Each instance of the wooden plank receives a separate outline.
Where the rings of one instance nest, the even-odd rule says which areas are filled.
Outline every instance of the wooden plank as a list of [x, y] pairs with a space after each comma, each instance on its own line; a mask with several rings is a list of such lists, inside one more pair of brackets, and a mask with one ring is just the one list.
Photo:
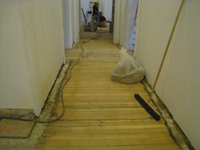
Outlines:
[[76, 66], [79, 67], [109, 67], [107, 68], [111, 67], [114, 67], [118, 61], [114, 62], [116, 61], [106, 61], [92, 60], [94, 61], [88, 60], [83, 60], [85, 61], [80, 61], [78, 65]]
[[[106, 106], [106, 104], [77, 104], [79, 105], [75, 104], [71, 104], [69, 105], [65, 104], [65, 108], [75, 108], [79, 109], [83, 108], [87, 109], [94, 108], [135, 108], [142, 107], [138, 104], [134, 105], [135, 104], [110, 104]], [[58, 105], [62, 105], [61, 103]]]
[[116, 146], [122, 146], [145, 145], [149, 145], [166, 144], [173, 144], [174, 142], [171, 138], [167, 137], [155, 137], [150, 139], [138, 138], [133, 138], [115, 139], [77, 139], [49, 139], [43, 138], [39, 139], [38, 144], [38, 146], [50, 146], [71, 147], [76, 147], [77, 145], [77, 143], [79, 143], [79, 147], [104, 147], [109, 146], [107, 147]]
[[127, 145], [121, 146], [113, 146], [109, 147], [111, 146], [99, 147], [61, 147], [62, 146], [56, 147], [36, 147], [35, 150], [59, 150], [57, 149], [62, 150], [66, 150], [66, 149], [67, 148], [67, 150], [180, 150], [178, 147], [178, 146], [171, 144], [156, 144], [154, 145], [150, 144], [148, 145], [142, 145], [126, 146]]
[[72, 127], [68, 128], [64, 127], [46, 127], [48, 128], [44, 131], [43, 135], [47, 140], [47, 138], [54, 139], [115, 139], [134, 138], [152, 138], [156, 137], [158, 138], [165, 137], [169, 137], [169, 133], [166, 127], [161, 127], [155, 126], [155, 128], [140, 128], [122, 129], [102, 129], [102, 127], [99, 128], [99, 129], [91, 127], [90, 128], [84, 127], [81, 128], [77, 127]]
[[[73, 82], [69, 82], [69, 85], [68, 83], [66, 87], [65, 85], [65, 88], [66, 90], [76, 88], [74, 89], [96, 89], [98, 88], [99, 90], [104, 89], [125, 89], [129, 90], [140, 89], [144, 89], [144, 86], [142, 85], [134, 85], [136, 86], [132, 85], [134, 86], [130, 85], [130, 86], [123, 84], [125, 85], [112, 85], [111, 83], [106, 85], [104, 85], [100, 82], [92, 83], [88, 82], [84, 84], [80, 84], [76, 82], [72, 83]], [[77, 87], [78, 85], [78, 88]]]
[[[99, 95], [95, 94], [97, 95], [89, 95], [91, 96], [85, 95], [75, 95], [77, 96], [73, 95], [72, 97], [72, 93], [70, 96], [70, 94], [66, 94], [65, 96], [64, 94], [64, 98], [67, 100], [75, 101], [77, 100], [81, 102], [88, 101], [86, 100], [91, 100], [92, 102], [92, 100], [96, 101], [98, 100], [100, 101], [115, 102], [115, 99], [117, 104], [117, 101], [129, 101], [135, 103], [136, 103], [136, 100], [133, 94], [125, 94], [121, 95], [115, 94], [116, 95], [111, 94]], [[147, 93], [145, 93], [144, 98], [147, 98], [145, 99], [149, 98], [149, 95]]]
[[[125, 95], [123, 98], [121, 94], [119, 97], [115, 96], [91, 96], [85, 95], [83, 96], [74, 96], [64, 97], [64, 105], [68, 108], [74, 107], [79, 108], [83, 107], [84, 108], [135, 108], [142, 107], [136, 100], [134, 96]], [[60, 98], [58, 102], [57, 100], [57, 106], [61, 106], [62, 104], [62, 102]], [[154, 107], [155, 109], [155, 107], [152, 103], [152, 107]]]
[[79, 121], [81, 120], [77, 121], [63, 121], [65, 120], [61, 121], [61, 120], [56, 122], [50, 123], [49, 126], [66, 127], [74, 127], [91, 126], [125, 126], [130, 125], [128, 126], [133, 125], [147, 125], [164, 124], [165, 122], [162, 118], [160, 121], [156, 121], [153, 119], [139, 119], [137, 120], [92, 120], [92, 121], [87, 120]]
[[[65, 109], [66, 108], [81, 109], [88, 109], [103, 108], [139, 108], [143, 107], [139, 104], [138, 103], [134, 104], [105, 104], [107, 103], [103, 104], [94, 103], [88, 104], [87, 103], [81, 104], [67, 104], [64, 102]], [[58, 109], [61, 109], [63, 104], [61, 103], [60, 103], [56, 105], [60, 108]], [[154, 106], [150, 106], [153, 108], [156, 110], [156, 107]]]
[[89, 90], [92, 89], [96, 89], [98, 88], [100, 90], [111, 90], [109, 89], [114, 90], [119, 90], [117, 89], [123, 90], [134, 91], [136, 89], [142, 89], [142, 90], [144, 89], [143, 86], [132, 87], [122, 86], [104, 86], [92, 84], [84, 85], [79, 85], [79, 87], [78, 89], [76, 84], [74, 84], [69, 86], [69, 83], [68, 86], [65, 86], [64, 90], [79, 89], [85, 89]]
[[88, 74], [102, 74], [100, 73], [105, 74], [111, 74], [112, 68], [86, 68], [88, 69], [84, 68], [77, 68], [75, 67], [72, 71], [72, 73], [77, 74], [75, 73], [83, 74], [87, 73]]
[[[108, 53], [110, 52], [106, 53], [108, 52], [102, 53], [95, 53], [87, 52], [85, 51], [81, 57], [81, 59], [79, 60], [84, 61], [94, 61], [98, 60], [99, 62], [99, 60], [106, 61], [118, 62], [120, 60], [119, 58], [119, 54], [117, 53]], [[80, 52], [76, 53], [66, 53], [66, 60], [77, 60], [82, 52], [81, 50]]]
[[[145, 145], [141, 146], [143, 145], [129, 146], [121, 146], [105, 147], [67, 147], [67, 150], [180, 150], [177, 146], [171, 145], [167, 145], [168, 144], [164, 145], [153, 145], [155, 146], [149, 145]], [[59, 150], [57, 149], [62, 150], [66, 150], [66, 147], [36, 147], [36, 149], [34, 150]]]
[[49, 126], [48, 125], [47, 130], [66, 131], [79, 130], [89, 130], [87, 131], [91, 130], [96, 131], [102, 130], [100, 131], [109, 130], [115, 130], [117, 131], [126, 129], [124, 130], [132, 130], [134, 133], [139, 130], [143, 130], [144, 132], [151, 131], [153, 130], [151, 129], [159, 129], [156, 132], [162, 128], [162, 131], [168, 131], [165, 125], [166, 124], [149, 124], [145, 125], [147, 124], [131, 125], [115, 126], [111, 125], [113, 126], [105, 125], [107, 126], [101, 126], [101, 124], [98, 126], [81, 126], [77, 127], [69, 126], [70, 127], [62, 126]]
[[130, 94], [134, 95], [134, 93], [144, 93], [149, 94], [142, 89], [140, 88], [130, 89], [132, 90], [128, 89], [112, 89], [110, 88], [106, 89], [102, 89], [100, 90], [95, 88], [91, 89], [87, 90], [89, 89], [81, 88], [82, 89], [76, 88], [78, 89], [74, 88], [69, 89], [71, 88], [67, 89], [65, 89], [63, 90], [65, 94], [65, 95], [70, 94], [93, 94], [98, 95], [98, 94], [102, 95], [100, 94], [117, 95], [125, 95]]
[[[117, 95], [115, 96], [120, 95], [126, 96], [131, 94], [126, 93], [122, 94], [118, 94], [110, 93], [112, 94], [104, 93], [99, 93], [101, 92], [100, 90], [98, 94], [90, 92], [84, 93], [78, 93], [74, 92], [76, 93], [63, 94], [65, 98], [65, 96], [101, 96], [103, 97], [104, 96], [108, 96]], [[138, 93], [143, 96], [143, 95], [147, 96], [148, 94], [148, 93], [140, 91], [141, 90], [137, 90], [136, 93]]]
[[[75, 85], [80, 86], [78, 85], [82, 86], [86, 85], [91, 86], [89, 85], [94, 86], [102, 86], [104, 85], [109, 87], [110, 86], [114, 88], [115, 87], [120, 87], [121, 85], [121, 88], [128, 87], [126, 88], [131, 88], [133, 86], [134, 88], [134, 85], [135, 84], [121, 84], [117, 82], [112, 81], [110, 77], [110, 75], [106, 75], [106, 77], [102, 77], [105, 75], [99, 76], [99, 77], [94, 75], [94, 77], [92, 78], [85, 75], [87, 74], [82, 74], [82, 76], [73, 76], [73, 74], [70, 80], [67, 84], [66, 87], [71, 86], [72, 84], [72, 89]], [[142, 84], [140, 85], [135, 85], [136, 86], [141, 87], [139, 88], [145, 87]], [[69, 78], [65, 78], [64, 83], [67, 79]], [[102, 83], [101, 80], [101, 79], [103, 79]], [[80, 83], [81, 82], [83, 83]]]
[[[65, 111], [65, 115], [61, 118], [63, 119], [72, 120], [80, 119], [81, 120], [100, 120], [104, 119], [108, 120], [109, 119], [113, 120], [119, 119], [123, 120], [132, 119], [140, 119], [153, 118], [143, 109], [145, 108], [111, 108], [93, 109], [80, 109], [74, 108], [76, 109], [71, 108], [67, 108]], [[59, 106], [56, 108], [56, 112], [58, 116], [62, 114], [62, 108], [63, 107]]]
[[[133, 103], [129, 104], [128, 103], [126, 104], [115, 104], [111, 103], [113, 104], [101, 103], [85, 103], [81, 104], [81, 103], [79, 104], [75, 103], [71, 104], [73, 103], [69, 104], [64, 102], [65, 109], [66, 108], [81, 109], [88, 109], [103, 108], [101, 109], [106, 108], [142, 108], [142, 107], [139, 103], [131, 104]], [[62, 109], [62, 104], [63, 106], [62, 102], [59, 102], [57, 105], [58, 109]], [[152, 105], [151, 107], [155, 109], [156, 111], [156, 107]]]
[[[81, 81], [88, 82], [92, 82], [90, 83], [95, 82], [103, 82], [101, 81], [105, 82], [114, 83], [118, 83], [113, 81], [112, 81], [110, 77], [110, 72], [105, 79], [105, 77], [93, 77], [90, 76], [86, 77], [82, 74], [84, 76], [77, 77], [73, 76], [73, 73], [71, 78], [69, 82], [69, 83], [72, 82], [83, 82]], [[93, 75], [95, 76], [95, 74]]]
[[[112, 103], [108, 103], [106, 102], [104, 103], [100, 102], [102, 103], [95, 102], [87, 103], [88, 101], [84, 103], [68, 103], [68, 101], [66, 102], [65, 100], [64, 104], [66, 108], [137, 108], [142, 106], [138, 103], [132, 104], [134, 103], [116, 103], [118, 104]], [[59, 102], [57, 105], [57, 106], [61, 106], [63, 105], [62, 102]]]
[[[117, 54], [115, 55], [120, 56], [119, 49], [117, 48], [110, 50], [112, 49], [105, 48], [101, 50], [98, 49], [100, 48], [96, 49], [92, 48], [94, 49], [85, 49], [84, 52], [88, 53], [86, 52], [95, 53], [106, 53]], [[66, 55], [67, 53], [70, 58], [70, 55], [68, 54], [75, 54], [83, 52], [82, 51], [82, 50], [79, 45], [78, 45], [77, 49], [66, 50]]]
[[[113, 82], [110, 78], [110, 74], [109, 76], [106, 74], [96, 74], [91, 77], [97, 79], [101, 77], [103, 78], [103, 76], [106, 80], [108, 78], [110, 79], [109, 82], [103, 80], [102, 79], [100, 83], [99, 80], [97, 80], [93, 82], [88, 82], [84, 80], [81, 80], [83, 81], [77, 83], [77, 81], [72, 82], [71, 80], [69, 81], [67, 85], [69, 85], [73, 87], [74, 86], [76, 86], [76, 88], [81, 88], [81, 86], [88, 86], [92, 85], [101, 86], [119, 87], [123, 88], [124, 87], [130, 88], [139, 87], [143, 87], [144, 90], [145, 86], [141, 83], [140, 82], [133, 84], [123, 84], [115, 82]], [[82, 77], [83, 78], [92, 78], [87, 75], [89, 74], [76, 74], [71, 77], [77, 79]], [[66, 80], [65, 78], [64, 80]], [[75, 84], [77, 85], [74, 85]]]
[[[134, 108], [142, 107], [135, 98], [134, 95], [86, 95], [88, 94], [83, 95], [79, 95], [75, 94], [76, 95], [71, 94], [73, 95], [64, 95], [64, 104], [66, 107], [67, 108], [74, 107], [79, 108], [83, 107], [84, 108], [127, 108]], [[62, 104], [61, 97], [58, 98], [56, 106], [61, 106]], [[143, 97], [147, 99], [148, 99], [149, 96], [147, 95]], [[153, 103], [152, 102], [151, 105], [154, 109], [155, 107]]]

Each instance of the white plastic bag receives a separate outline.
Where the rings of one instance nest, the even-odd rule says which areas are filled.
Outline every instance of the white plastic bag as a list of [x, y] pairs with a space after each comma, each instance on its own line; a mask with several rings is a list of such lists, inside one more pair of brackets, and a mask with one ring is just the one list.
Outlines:
[[130, 84], [139, 82], [143, 80], [144, 76], [144, 69], [140, 66], [138, 64], [134, 58], [127, 54], [127, 50], [123, 48], [120, 51], [121, 56], [120, 60], [117, 64], [113, 69], [111, 73], [111, 80], [121, 83]]

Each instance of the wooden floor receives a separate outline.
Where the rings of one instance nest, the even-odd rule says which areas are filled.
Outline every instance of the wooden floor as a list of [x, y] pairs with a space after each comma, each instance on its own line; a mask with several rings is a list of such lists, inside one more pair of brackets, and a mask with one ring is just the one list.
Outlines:
[[[65, 114], [59, 121], [49, 124], [43, 134], [42, 138], [39, 139], [35, 149], [38, 150], [95, 150], [177, 150], [179, 148], [171, 137], [163, 119], [156, 121], [138, 104], [134, 97], [134, 93], [139, 93], [146, 98], [148, 98], [148, 94], [144, 89], [144, 85], [140, 83], [129, 85], [121, 84], [111, 81], [110, 74], [113, 68], [119, 60], [119, 48], [115, 45], [112, 44], [112, 36], [109, 32], [98, 31], [93, 33], [89, 32], [81, 32], [81, 42], [88, 40], [94, 37], [96, 37], [83, 45], [85, 51], [78, 65], [76, 65], [72, 71], [72, 75], [71, 79], [66, 86], [64, 90], [64, 102], [66, 110]], [[82, 51], [80, 47], [81, 43], [77, 45], [77, 49], [66, 50], [66, 59], [72, 61], [72, 64], [75, 63]], [[62, 104], [60, 100], [56, 107], [56, 112], [58, 116], [62, 113]]]

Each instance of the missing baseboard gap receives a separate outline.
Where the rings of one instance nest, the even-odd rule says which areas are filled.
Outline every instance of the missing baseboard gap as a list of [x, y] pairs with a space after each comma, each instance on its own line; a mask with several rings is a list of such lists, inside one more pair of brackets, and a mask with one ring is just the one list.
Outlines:
[[72, 50], [73, 49], [77, 49], [78, 47], [77, 48], [78, 43], [73, 42]]
[[[173, 116], [170, 112], [166, 106], [159, 97], [156, 93], [155, 91], [152, 97], [152, 101], [157, 107], [162, 116], [165, 121], [166, 126], [167, 126], [171, 136], [180, 148], [182, 150], [195, 150], [191, 143], [179, 126], [175, 120], [174, 120]], [[149, 94], [151, 91], [152, 87], [146, 79], [144, 79], [142, 83], [145, 85], [145, 89]]]
[[[113, 44], [115, 45], [120, 49], [123, 47], [118, 43], [119, 44]], [[127, 52], [133, 52], [135, 50], [127, 49]]]
[[62, 65], [56, 78], [54, 84], [53, 84], [51, 89], [48, 95], [41, 112], [40, 116], [37, 118], [45, 120], [50, 118], [55, 115], [54, 110], [54, 108], [59, 97], [60, 92], [65, 76], [66, 75], [71, 62], [69, 61], [71, 60], [66, 60], [66, 64], [64, 66], [64, 64]]
[[118, 47], [120, 50], [122, 48], [120, 44], [119, 43], [115, 45], [119, 46]]

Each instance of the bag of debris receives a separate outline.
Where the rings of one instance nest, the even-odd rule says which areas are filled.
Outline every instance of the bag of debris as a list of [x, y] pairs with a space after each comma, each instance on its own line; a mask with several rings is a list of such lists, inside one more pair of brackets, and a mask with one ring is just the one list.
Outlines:
[[111, 80], [115, 81], [116, 82], [127, 84], [131, 84], [139, 82], [143, 80], [144, 76], [144, 69], [140, 66], [138, 64], [135, 59], [128, 54], [126, 49], [122, 48], [120, 51], [121, 57], [120, 56], [120, 60], [117, 64], [113, 69], [111, 73]]

